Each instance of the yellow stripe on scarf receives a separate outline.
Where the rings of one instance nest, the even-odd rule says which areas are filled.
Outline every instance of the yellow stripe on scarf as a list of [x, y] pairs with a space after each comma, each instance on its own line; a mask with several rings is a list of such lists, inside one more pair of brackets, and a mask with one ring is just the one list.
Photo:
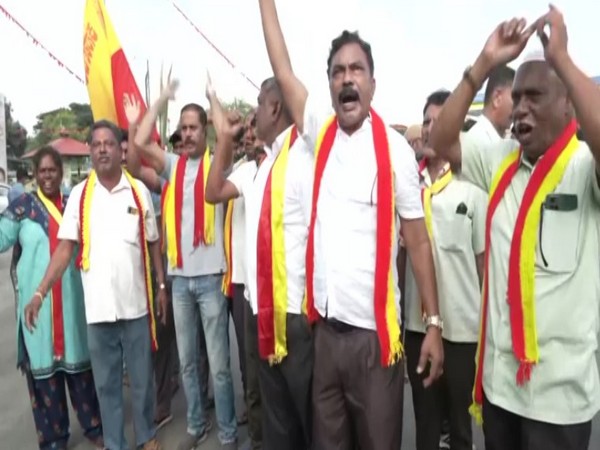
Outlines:
[[522, 297], [525, 352], [527, 360], [535, 363], [539, 362], [539, 355], [535, 317], [535, 270], [536, 246], [530, 244], [536, 241], [541, 214], [541, 206], [548, 194], [552, 193], [561, 180], [572, 156], [579, 147], [579, 142], [576, 136], [573, 136], [552, 167], [537, 191], [525, 219], [520, 251], [521, 257], [520, 273]]
[[80, 234], [81, 256], [81, 270], [85, 272], [89, 270], [90, 263], [89, 259], [90, 249], [90, 231], [91, 211], [92, 195], [97, 177], [96, 173], [93, 169], [89, 175], [84, 188], [83, 197], [80, 207], [82, 209], [80, 213], [80, 227], [81, 229]]
[[[204, 201], [204, 233], [206, 245], [214, 244], [215, 206]], [[211, 156], [208, 146], [204, 153], [202, 165], [203, 169], [203, 192], [206, 192], [206, 185], [211, 165]]]
[[224, 233], [223, 237], [225, 258], [227, 265], [227, 270], [223, 277], [222, 286], [222, 291], [224, 295], [229, 297], [231, 294], [230, 290], [232, 279], [233, 263], [231, 255], [232, 239], [232, 222], [234, 203], [234, 198], [228, 201], [224, 227]]
[[273, 297], [275, 344], [275, 353], [271, 359], [276, 363], [281, 361], [288, 354], [287, 347], [286, 330], [288, 281], [287, 277], [284, 226], [284, 220], [285, 180], [290, 148], [291, 133], [288, 133], [281, 151], [275, 161], [271, 171], [271, 226], [272, 248], [273, 288]]
[[170, 267], [173, 268], [177, 267], [178, 254], [176, 242], [177, 236], [175, 210], [175, 181], [177, 177], [178, 166], [175, 162], [165, 199], [165, 208], [164, 206], [166, 239], [167, 257]]
[[432, 204], [432, 197], [440, 192], [449, 184], [453, 177], [452, 172], [447, 168], [443, 175], [434, 182], [431, 186], [427, 186], [423, 188], [423, 205], [425, 217], [425, 223], [430, 239], [433, 240], [433, 227]]

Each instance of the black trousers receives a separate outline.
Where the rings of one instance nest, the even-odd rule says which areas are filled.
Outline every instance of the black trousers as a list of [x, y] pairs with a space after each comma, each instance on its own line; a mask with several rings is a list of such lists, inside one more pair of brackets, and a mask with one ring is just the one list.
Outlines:
[[588, 450], [591, 436], [591, 421], [580, 424], [570, 425], [559, 425], [540, 422], [524, 418], [491, 404], [484, 396], [483, 413], [483, 429], [485, 437], [485, 450]]
[[312, 331], [305, 316], [301, 314], [291, 314], [287, 313], [286, 330], [288, 354], [281, 363], [271, 366], [268, 361], [261, 359], [259, 363], [259, 378], [263, 411], [263, 449], [268, 450], [309, 450], [312, 438], [312, 410], [311, 396], [314, 353]]
[[243, 388], [245, 393], [247, 390], [246, 362], [245, 341], [245, 305], [247, 302], [244, 295], [245, 288], [243, 284], [233, 284], [233, 297], [228, 299], [229, 312], [234, 324], [234, 328], [238, 347], [238, 354]]
[[251, 450], [258, 450], [262, 449], [263, 432], [262, 429], [262, 402], [259, 381], [259, 362], [258, 341], [257, 320], [253, 313], [250, 305], [248, 301], [244, 301], [245, 336], [246, 366], [247, 385], [246, 392], [246, 401], [248, 420], [248, 432], [251, 442]]
[[454, 343], [443, 339], [444, 353], [444, 373], [438, 381], [428, 388], [423, 387], [423, 379], [427, 377], [428, 371], [420, 375], [416, 372], [421, 348], [425, 335], [417, 332], [406, 331], [405, 346], [407, 361], [407, 367], [413, 395], [413, 404], [416, 426], [416, 450], [438, 450], [442, 427], [442, 420], [448, 415], [450, 426], [450, 445], [452, 450], [472, 450], [472, 439], [471, 418], [468, 410], [472, 400], [472, 392], [475, 370], [475, 364], [476, 344], [466, 343]]
[[[174, 386], [177, 381], [175, 376], [178, 363], [178, 357], [176, 348], [173, 344], [176, 340], [175, 333], [172, 302], [168, 300], [166, 325], [163, 325], [158, 319], [156, 324], [157, 332], [158, 350], [154, 353], [153, 358], [156, 394], [156, 405], [155, 420], [161, 420], [171, 414], [171, 400], [173, 396]], [[170, 289], [167, 295], [171, 296]]]

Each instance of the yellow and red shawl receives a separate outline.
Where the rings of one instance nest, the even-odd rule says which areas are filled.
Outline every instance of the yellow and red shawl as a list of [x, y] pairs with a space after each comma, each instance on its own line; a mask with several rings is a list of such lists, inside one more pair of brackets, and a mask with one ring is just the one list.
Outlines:
[[[63, 359], [65, 355], [64, 322], [63, 313], [62, 282], [62, 276], [52, 287], [50, 291], [51, 300], [52, 334], [54, 359], [59, 360]], [[46, 209], [49, 217], [48, 226], [48, 231], [50, 255], [51, 257], [59, 244], [58, 233], [62, 221], [63, 205], [63, 198], [61, 193], [55, 202], [45, 196], [42, 190], [38, 186], [37, 193], [38, 197]]]
[[[184, 154], [180, 156], [172, 173], [171, 179], [164, 198], [163, 205], [165, 212], [167, 255], [171, 267], [181, 268], [183, 264], [181, 248], [181, 234], [183, 199], [183, 185], [188, 156]], [[206, 245], [212, 245], [214, 241], [215, 206], [205, 202], [205, 192], [207, 179], [211, 164], [211, 159], [208, 147], [204, 153], [198, 171], [194, 186], [194, 223], [193, 246]]]
[[286, 137], [283, 147], [274, 162], [269, 173], [263, 195], [257, 238], [257, 259], [258, 341], [260, 358], [268, 359], [271, 364], [280, 363], [287, 354], [286, 329], [286, 323], [288, 299], [287, 276], [285, 256], [284, 219], [285, 182], [289, 153], [298, 136], [297, 129], [294, 125]]
[[[512, 238], [508, 264], [509, 269], [507, 294], [509, 307], [513, 352], [519, 363], [516, 379], [518, 386], [530, 380], [532, 368], [539, 360], [535, 314], [535, 267], [537, 236], [541, 213], [541, 207], [547, 195], [554, 191], [562, 179], [572, 156], [580, 145], [576, 135], [577, 127], [576, 122], [572, 121], [553, 144], [539, 160], [527, 184], [518, 212]], [[483, 380], [485, 345], [489, 303], [489, 263], [491, 244], [491, 228], [493, 216], [518, 170], [522, 155], [522, 149], [517, 149], [505, 158], [491, 183], [486, 221], [484, 272], [479, 340], [476, 361], [477, 365], [473, 395], [473, 404], [469, 410], [480, 424], [482, 421], [481, 406], [483, 402]]]
[[[375, 319], [381, 354], [382, 366], [391, 366], [399, 360], [403, 352], [396, 306], [394, 281], [391, 255], [394, 242], [397, 239], [394, 220], [395, 214], [394, 181], [390, 150], [386, 126], [381, 118], [371, 108], [372, 131], [377, 167], [377, 216], [376, 255], [374, 285], [374, 303]], [[315, 153], [315, 172], [313, 188], [312, 207], [307, 245], [306, 268], [306, 312], [311, 322], [317, 320], [319, 316], [314, 304], [314, 254], [315, 224], [322, 177], [338, 130], [338, 123], [334, 115], [322, 129], [318, 138]]]

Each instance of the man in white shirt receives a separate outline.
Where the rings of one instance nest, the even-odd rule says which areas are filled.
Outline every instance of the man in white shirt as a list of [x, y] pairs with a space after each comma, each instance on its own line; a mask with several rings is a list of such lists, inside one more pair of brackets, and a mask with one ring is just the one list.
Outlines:
[[[126, 362], [132, 388], [133, 418], [136, 435], [136, 446], [148, 450], [160, 450], [160, 444], [155, 440], [153, 374], [150, 344], [155, 343], [154, 305], [150, 304], [151, 279], [149, 257], [156, 268], [157, 283], [161, 288], [158, 293], [159, 314], [164, 322], [166, 315], [166, 299], [158, 230], [150, 193], [143, 183], [125, 174], [121, 168], [122, 153], [119, 128], [108, 121], [98, 121], [91, 127], [89, 143], [93, 170], [88, 179], [74, 187], [69, 198], [58, 235], [60, 242], [37, 292], [43, 297], [65, 270], [79, 244], [87, 322], [89, 349], [102, 418], [105, 447], [114, 450], [125, 450], [129, 448], [124, 433], [124, 412], [122, 392], [123, 361]], [[26, 315], [30, 324], [38, 314], [35, 310]]]
[[[259, 378], [261, 389], [263, 420], [263, 445], [265, 449], [302, 450], [311, 448], [311, 406], [310, 396], [313, 360], [312, 333], [302, 310], [305, 285], [305, 254], [311, 199], [312, 154], [306, 147], [302, 139], [296, 139], [292, 122], [275, 79], [271, 78], [263, 82], [259, 96], [256, 114], [256, 136], [265, 142], [266, 157], [252, 178], [236, 170], [226, 180], [224, 174], [226, 153], [232, 149], [219, 145], [207, 187], [207, 198], [214, 202], [226, 201], [232, 198], [243, 197], [246, 210], [246, 251], [247, 291], [255, 318], [253, 326], [259, 321], [257, 336], [259, 343], [269, 337], [269, 322], [263, 308], [264, 303], [271, 302], [270, 309], [277, 308], [275, 299], [266, 300], [269, 294], [260, 287], [264, 277], [272, 277], [272, 292], [285, 290], [283, 301], [286, 302], [283, 346], [287, 347], [279, 359], [263, 354], [259, 363]], [[284, 247], [278, 252], [261, 255], [261, 245], [265, 229], [278, 226], [284, 237]], [[278, 210], [282, 215], [281, 225], [269, 224], [266, 212]], [[273, 192], [278, 189], [284, 192], [283, 205], [272, 203]], [[280, 178], [276, 163], [281, 158], [288, 158]], [[281, 267], [285, 274], [283, 280], [276, 277], [277, 267]], [[219, 139], [227, 131], [228, 125], [219, 133]], [[223, 137], [224, 145], [228, 141]]]
[[[501, 23], [492, 33], [474, 64], [465, 70], [462, 80], [445, 104], [432, 131], [431, 142], [436, 151], [451, 163], [454, 171], [490, 193], [486, 231], [486, 268], [473, 411], [483, 422], [486, 450], [583, 450], [589, 447], [592, 419], [600, 408], [600, 383], [596, 357], [600, 294], [600, 279], [596, 275], [599, 263], [600, 188], [598, 184], [600, 161], [600, 93], [597, 86], [574, 63], [567, 49], [567, 33], [562, 14], [551, 5], [550, 10], [528, 29], [523, 18]], [[544, 48], [544, 54], [527, 58], [517, 71], [512, 89], [515, 140], [508, 139], [492, 145], [460, 134], [460, 125], [476, 92], [490, 71], [517, 58], [536, 30]], [[576, 139], [576, 116], [586, 136], [589, 146]]]
[[515, 71], [506, 65], [502, 65], [493, 69], [490, 73], [488, 77], [484, 94], [484, 105], [482, 113], [477, 119], [477, 123], [468, 131], [470, 132], [474, 129], [476, 134], [487, 135], [488, 139], [496, 141], [505, 137], [506, 133], [510, 126], [512, 121], [512, 116], [513, 102], [511, 94]]
[[370, 107], [375, 88], [374, 65], [370, 46], [355, 33], [344, 32], [333, 41], [327, 65], [331, 99], [336, 115], [333, 119], [315, 114], [313, 100], [293, 72], [273, 0], [259, 0], [264, 34], [272, 69], [283, 93], [284, 100], [297, 127], [316, 155], [310, 232], [307, 245], [307, 310], [311, 319], [318, 320], [315, 330], [315, 360], [313, 380], [314, 442], [316, 450], [334, 450], [360, 447], [379, 450], [400, 448], [401, 442], [401, 424], [397, 422], [401, 415], [404, 383], [403, 364], [398, 363], [401, 351], [398, 303], [400, 299], [395, 262], [397, 254], [398, 230], [401, 226], [408, 253], [414, 265], [427, 319], [427, 332], [420, 355], [419, 372], [430, 371], [424, 382], [428, 387], [440, 374], [443, 358], [441, 335], [442, 322], [438, 310], [432, 254], [423, 218], [414, 152], [401, 135], [386, 125]]
[[181, 156], [164, 152], [150, 143], [151, 133], [159, 113], [174, 95], [178, 83], [172, 81], [161, 94], [160, 98], [150, 107], [140, 124], [135, 141], [143, 156], [159, 175], [168, 182], [173, 208], [164, 212], [167, 225], [167, 254], [178, 256], [169, 258], [168, 273], [172, 278], [173, 309], [182, 380], [187, 403], [187, 434], [178, 446], [178, 450], [191, 450], [206, 439], [212, 425], [208, 413], [207, 399], [202, 395], [201, 376], [198, 358], [198, 341], [199, 327], [203, 327], [214, 391], [216, 414], [221, 445], [233, 448], [237, 441], [237, 428], [230, 362], [227, 301], [221, 290], [223, 275], [226, 269], [223, 245], [223, 205], [211, 206], [205, 201], [202, 183], [206, 182], [206, 164], [211, 164], [206, 142], [207, 114], [201, 106], [193, 103], [182, 107], [179, 128], [184, 146]]
[[430, 389], [423, 389], [422, 377], [415, 371], [425, 333], [422, 305], [411, 265], [407, 264], [405, 283], [406, 326], [405, 345], [408, 371], [412, 389], [412, 395], [416, 426], [416, 450], [437, 450], [447, 442], [440, 443], [442, 419], [448, 410], [449, 433], [448, 446], [455, 450], [472, 450], [471, 418], [468, 411], [470, 405], [475, 369], [475, 354], [479, 328], [478, 324], [481, 298], [480, 289], [480, 277], [483, 265], [484, 235], [487, 198], [483, 190], [470, 183], [456, 178], [449, 168], [449, 164], [438, 156], [429, 146], [429, 133], [450, 94], [450, 91], [436, 91], [427, 98], [423, 113], [423, 131], [424, 157], [419, 167], [423, 205], [432, 247], [440, 309], [444, 320], [443, 338], [444, 352], [444, 374]]

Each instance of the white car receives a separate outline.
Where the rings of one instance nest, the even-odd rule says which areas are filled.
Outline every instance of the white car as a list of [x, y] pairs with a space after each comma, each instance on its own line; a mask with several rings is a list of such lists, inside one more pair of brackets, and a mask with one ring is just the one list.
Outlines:
[[8, 207], [9, 203], [8, 197], [8, 193], [10, 189], [10, 186], [6, 184], [2, 183], [0, 183], [0, 213], [4, 212], [4, 210]]

